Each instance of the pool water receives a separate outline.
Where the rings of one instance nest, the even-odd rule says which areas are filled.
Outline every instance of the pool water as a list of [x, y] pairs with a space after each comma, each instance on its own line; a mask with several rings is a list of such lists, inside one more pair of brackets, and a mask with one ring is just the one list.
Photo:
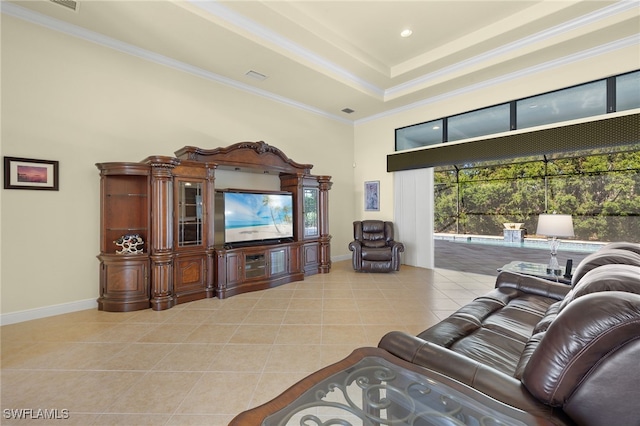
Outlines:
[[[550, 248], [549, 241], [545, 239], [535, 238], [526, 238], [521, 242], [511, 242], [505, 241], [503, 237], [499, 236], [468, 235], [456, 234], [441, 234], [435, 233], [434, 239], [444, 240], [459, 243], [483, 244], [497, 246], [527, 248], [549, 250]], [[589, 253], [595, 252], [608, 243], [597, 242], [565, 240], [560, 239], [560, 250]]]

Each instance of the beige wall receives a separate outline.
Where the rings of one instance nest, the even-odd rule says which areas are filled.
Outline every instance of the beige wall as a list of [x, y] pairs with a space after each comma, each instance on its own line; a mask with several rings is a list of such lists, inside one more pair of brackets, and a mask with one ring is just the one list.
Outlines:
[[[185, 144], [211, 148], [239, 142], [262, 140], [279, 148], [297, 162], [314, 164], [313, 173], [332, 175], [334, 184], [330, 194], [330, 225], [333, 257], [349, 257], [347, 245], [351, 238], [351, 220], [368, 218], [393, 220], [393, 175], [386, 172], [386, 156], [394, 151], [394, 128], [425, 121], [636, 69], [640, 61], [637, 49], [630, 48], [454, 97], [418, 106], [413, 109], [374, 120], [362, 120], [353, 126], [339, 122], [146, 61], [9, 17], [2, 14], [2, 155], [60, 160], [60, 192], [3, 190], [1, 198], [1, 311], [3, 315], [34, 310], [43, 312], [50, 307], [87, 303], [98, 297], [99, 201], [99, 176], [93, 163], [111, 161], [139, 161], [149, 155], [170, 155]], [[381, 184], [381, 212], [363, 212], [363, 181], [379, 180]]]
[[[360, 120], [355, 127], [354, 149], [356, 165], [354, 175], [356, 198], [356, 215], [363, 219], [373, 218], [393, 221], [393, 204], [385, 202], [393, 197], [393, 173], [386, 173], [386, 156], [394, 152], [394, 129], [505, 102], [567, 87], [614, 75], [636, 70], [640, 65], [640, 51], [634, 46], [589, 59], [534, 73], [522, 78], [495, 84], [489, 87], [431, 102], [428, 98], [414, 108], [373, 120]], [[381, 184], [381, 199], [383, 203], [380, 212], [365, 212], [363, 205], [363, 181], [379, 180]], [[469, 76], [469, 85], [475, 84], [473, 78]]]
[[[631, 71], [637, 70], [640, 64], [640, 52], [635, 46], [626, 49], [622, 49], [592, 58], [556, 67], [520, 78], [494, 84], [490, 87], [476, 90], [431, 102], [427, 99], [410, 109], [373, 120], [361, 120], [355, 125], [354, 148], [355, 155], [354, 186], [357, 219], [377, 219], [395, 221], [399, 236], [404, 232], [410, 234], [409, 243], [402, 261], [417, 266], [433, 264], [433, 259], [415, 259], [414, 255], [423, 256], [433, 256], [433, 251], [426, 246], [432, 246], [433, 230], [417, 226], [415, 222], [403, 223], [401, 218], [394, 217], [394, 174], [386, 172], [386, 156], [394, 152], [394, 129], [432, 120], [559, 89]], [[364, 212], [363, 183], [370, 180], [380, 180], [381, 208], [379, 212]], [[432, 201], [426, 196], [417, 205], [413, 200], [406, 204], [396, 202], [395, 211], [414, 209], [407, 217], [418, 217], [432, 215]], [[432, 182], [425, 182], [425, 186], [432, 192]], [[474, 80], [470, 76], [469, 81], [470, 86], [474, 84]]]
[[334, 184], [330, 194], [330, 231], [332, 235], [332, 256], [347, 255], [351, 231], [353, 174], [352, 159], [353, 126], [227, 87], [217, 83], [184, 73], [2, 15], [2, 155], [60, 161], [60, 191], [2, 190], [2, 315], [77, 302], [91, 303], [98, 295], [99, 207], [99, 175], [94, 163], [112, 161], [139, 161], [150, 155], [173, 155], [174, 151], [186, 145], [212, 148], [242, 141], [262, 140], [278, 148], [295, 161], [314, 164], [313, 173], [332, 176]]

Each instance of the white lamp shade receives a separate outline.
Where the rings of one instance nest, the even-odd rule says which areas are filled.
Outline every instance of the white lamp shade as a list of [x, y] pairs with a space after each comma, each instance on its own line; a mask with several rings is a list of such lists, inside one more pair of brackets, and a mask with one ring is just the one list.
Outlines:
[[540, 214], [539, 216], [536, 234], [552, 237], [574, 237], [574, 232], [573, 223], [571, 215], [557, 214]]

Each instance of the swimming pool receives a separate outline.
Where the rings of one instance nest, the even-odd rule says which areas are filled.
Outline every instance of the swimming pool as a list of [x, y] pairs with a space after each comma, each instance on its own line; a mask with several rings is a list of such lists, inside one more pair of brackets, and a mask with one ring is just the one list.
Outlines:
[[[473, 235], [434, 233], [434, 239], [445, 240], [460, 243], [483, 244], [497, 246], [526, 248], [550, 250], [549, 240], [538, 238], [526, 238], [521, 242], [509, 242], [505, 241], [503, 236]], [[578, 241], [561, 239], [560, 250], [589, 253], [595, 252], [608, 243], [600, 242]]]

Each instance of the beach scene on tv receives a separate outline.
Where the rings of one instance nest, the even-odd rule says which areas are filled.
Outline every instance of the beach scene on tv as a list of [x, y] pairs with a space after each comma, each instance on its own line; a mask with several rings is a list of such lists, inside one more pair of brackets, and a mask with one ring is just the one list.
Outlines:
[[224, 194], [225, 239], [227, 243], [232, 242], [288, 238], [293, 236], [292, 194], [272, 194], [238, 193], [228, 192]]

